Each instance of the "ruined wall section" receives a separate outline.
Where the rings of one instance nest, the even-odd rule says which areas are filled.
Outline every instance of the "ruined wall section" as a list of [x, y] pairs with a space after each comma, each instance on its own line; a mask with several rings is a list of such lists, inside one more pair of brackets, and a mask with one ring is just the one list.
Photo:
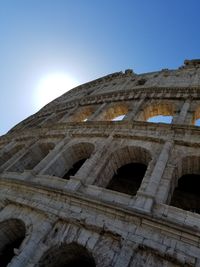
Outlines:
[[[135, 83], [139, 76], [128, 70], [125, 74], [119, 73], [98, 80], [99, 86], [83, 97], [81, 95], [72, 97], [70, 101], [66, 100], [67, 94], [49, 104], [36, 115], [32, 116], [20, 124], [8, 134], [0, 138], [0, 254], [19, 237], [22, 241], [18, 247], [14, 247], [9, 267], [58, 267], [55, 262], [62, 264], [61, 258], [69, 263], [69, 251], [75, 260], [80, 260], [74, 248], [85, 258], [89, 258], [91, 266], [103, 267], [162, 266], [174, 267], [179, 266], [200, 266], [200, 215], [198, 211], [174, 206], [171, 201], [180, 177], [188, 172], [200, 174], [200, 142], [199, 138], [200, 128], [194, 122], [199, 119], [200, 93], [199, 78], [195, 78], [197, 83], [192, 87], [186, 72], [199, 74], [199, 63], [188, 61], [179, 71], [187, 81], [187, 85], [181, 77], [171, 78], [171, 84], [174, 84], [174, 79], [181, 79], [183, 85], [175, 87], [169, 85], [155, 87], [150, 85], [155, 73], [144, 74], [145, 82], [140, 79], [140, 84], [132, 87], [128, 82]], [[141, 163], [146, 165], [146, 170], [138, 189], [133, 194], [109, 189], [108, 184], [121, 167], [131, 163]], [[160, 114], [173, 117], [172, 123], [152, 123], [147, 119]], [[83, 164], [76, 169], [74, 165], [84, 159]], [[66, 178], [65, 174], [72, 169], [76, 171]], [[123, 120], [115, 120], [115, 118], [124, 115]], [[112, 83], [111, 87], [107, 86], [103, 87], [104, 83]], [[137, 76], [135, 81], [130, 80]], [[159, 75], [167, 71], [161, 71]]]

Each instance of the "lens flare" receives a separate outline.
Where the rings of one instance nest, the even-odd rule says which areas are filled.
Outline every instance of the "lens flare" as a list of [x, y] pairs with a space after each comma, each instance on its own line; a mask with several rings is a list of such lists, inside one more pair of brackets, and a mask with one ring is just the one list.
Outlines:
[[71, 89], [78, 85], [78, 82], [70, 76], [66, 74], [62, 73], [54, 73], [48, 75], [44, 77], [40, 80], [36, 89], [35, 99], [37, 107], [37, 108], [41, 108], [42, 107], [48, 103], [66, 92]]

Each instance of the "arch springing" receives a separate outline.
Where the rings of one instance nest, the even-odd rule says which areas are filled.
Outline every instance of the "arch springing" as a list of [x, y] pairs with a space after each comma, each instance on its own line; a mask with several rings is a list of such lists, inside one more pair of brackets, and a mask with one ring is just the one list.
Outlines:
[[71, 177], [69, 176], [74, 176], [82, 166], [84, 163], [91, 155], [94, 150], [94, 145], [91, 143], [85, 142], [81, 142], [73, 145], [67, 148], [63, 151], [60, 154], [50, 165], [44, 172], [44, 174], [60, 177], [65, 179], [69, 179]]
[[0, 156], [0, 166], [2, 165], [16, 154], [23, 148], [23, 145], [17, 145], [11, 148], [7, 151], [4, 151]]
[[34, 168], [42, 159], [46, 157], [49, 152], [54, 148], [55, 144], [53, 143], [39, 143], [34, 146], [21, 158], [13, 165], [10, 167], [9, 171], [14, 171], [22, 172], [25, 170], [30, 170]]
[[109, 189], [128, 194], [135, 195], [141, 184], [143, 178], [146, 172], [147, 167], [151, 159], [150, 152], [144, 148], [140, 147], [132, 146], [126, 146], [114, 151], [108, 158], [97, 182], [98, 185], [105, 187]]
[[138, 119], [142, 121], [145, 121], [157, 123], [166, 123], [170, 124], [172, 121], [174, 113], [174, 107], [172, 104], [166, 103], [155, 103], [151, 105], [149, 105], [146, 107], [144, 109], [140, 114]]
[[102, 113], [98, 118], [98, 120], [107, 121], [112, 121], [121, 120], [125, 117], [128, 112], [128, 107], [127, 105], [123, 103], [118, 103], [120, 104], [115, 104], [109, 107], [104, 111]]

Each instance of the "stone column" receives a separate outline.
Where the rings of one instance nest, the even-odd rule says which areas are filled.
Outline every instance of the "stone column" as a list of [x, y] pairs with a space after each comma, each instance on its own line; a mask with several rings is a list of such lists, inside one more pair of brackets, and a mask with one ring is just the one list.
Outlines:
[[145, 192], [138, 191], [135, 204], [136, 208], [143, 211], [150, 212], [152, 208], [156, 193], [161, 179], [165, 169], [173, 144], [173, 141], [168, 140], [170, 141], [166, 141], [162, 149], [154, 168], [150, 177], [148, 185], [145, 191]]
[[173, 122], [171, 123], [176, 124], [185, 124], [188, 111], [190, 107], [190, 100], [186, 100], [183, 105], [179, 114], [173, 118]]
[[75, 115], [73, 114], [77, 112], [80, 107], [81, 106], [77, 106], [77, 104], [75, 107], [70, 110], [70, 111], [66, 113], [67, 114], [63, 116], [59, 121], [60, 122], [66, 122], [70, 121], [71, 116]]
[[40, 227], [40, 229], [38, 225], [38, 229], [39, 229], [36, 234], [34, 233], [30, 239], [27, 243], [27, 244], [20, 253], [19, 253], [18, 249], [15, 250], [16, 257], [14, 257], [10, 263], [7, 265], [10, 267], [20, 267], [35, 266], [33, 262], [34, 262], [34, 258], [44, 250], [46, 246], [41, 240], [47, 235], [50, 230], [51, 225], [48, 223], [42, 223], [41, 221]]
[[53, 163], [52, 162], [56, 157], [58, 155], [63, 151], [65, 145], [71, 140], [70, 137], [67, 136], [56, 145], [53, 150], [46, 155], [46, 157], [41, 160], [31, 171], [31, 173], [35, 174], [39, 173], [40, 174], [44, 174], [48, 166], [49, 168], [49, 164]]
[[137, 101], [134, 101], [130, 108], [130, 110], [123, 120], [126, 120], [131, 121], [135, 120], [136, 116], [139, 111], [145, 100], [145, 98], [143, 98], [136, 102]]
[[[104, 158], [106, 153], [109, 153], [109, 149], [113, 138], [111, 134], [107, 139], [102, 145], [101, 147], [98, 147], [97, 151], [89, 158], [75, 175], [73, 178], [69, 180], [66, 186], [66, 188], [73, 187], [69, 184], [73, 183], [77, 184], [78, 181], [80, 181], [79, 185], [83, 185], [85, 184], [89, 185], [93, 184], [102, 168], [102, 163], [104, 166], [105, 162], [101, 160]], [[74, 186], [75, 189], [77, 189], [77, 186]]]
[[103, 103], [103, 104], [99, 106], [95, 112], [88, 118], [88, 121], [95, 121], [96, 119], [99, 115], [105, 108], [108, 104], [107, 103]]
[[15, 146], [15, 142], [13, 141], [12, 141], [3, 146], [0, 150], [0, 156], [2, 157], [4, 153], [5, 153], [11, 149], [13, 149], [11, 148]]
[[133, 77], [132, 74], [134, 73], [130, 71], [131, 76], [130, 77], [126, 77], [125, 81], [124, 81], [122, 86], [121, 84], [120, 90], [126, 90], [126, 88], [129, 83]]
[[[7, 161], [2, 165], [1, 164], [0, 171], [0, 172], [5, 171], [3, 172], [9, 171], [9, 168], [12, 167], [13, 164], [21, 159], [21, 157], [23, 157], [30, 147], [36, 143], [34, 142], [38, 142], [36, 141], [38, 140], [34, 139], [33, 140], [29, 142], [29, 144], [23, 147]], [[14, 149], [14, 144], [12, 141], [13, 145], [12, 146]], [[17, 143], [15, 144], [16, 146], [17, 144]]]
[[49, 122], [47, 121], [51, 121], [55, 116], [55, 113], [52, 113], [52, 114], [42, 121], [39, 125], [42, 126], [47, 123]]

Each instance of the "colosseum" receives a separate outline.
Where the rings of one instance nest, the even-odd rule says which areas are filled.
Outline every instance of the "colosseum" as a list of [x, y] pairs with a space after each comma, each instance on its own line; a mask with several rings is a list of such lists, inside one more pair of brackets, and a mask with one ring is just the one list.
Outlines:
[[116, 72], [79, 86], [67, 92], [44, 107], [40, 111], [21, 122], [0, 138], [0, 267], [143, 267], [156, 266], [161, 267], [200, 266], [200, 113], [200, 60], [185, 60], [184, 65], [175, 70], [164, 69], [152, 73], [137, 74], [129, 69], [124, 72]]

